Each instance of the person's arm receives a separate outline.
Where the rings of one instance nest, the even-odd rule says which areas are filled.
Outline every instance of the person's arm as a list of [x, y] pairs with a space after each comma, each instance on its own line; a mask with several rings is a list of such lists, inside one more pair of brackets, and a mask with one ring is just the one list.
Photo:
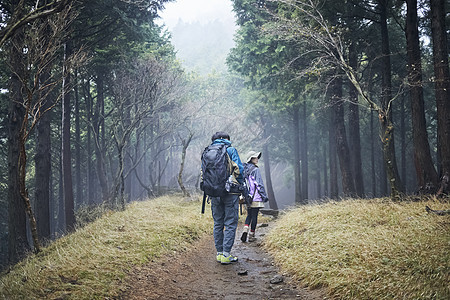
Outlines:
[[241, 185], [243, 182], [243, 178], [244, 168], [237, 151], [234, 147], [228, 147], [227, 150], [229, 157], [230, 155], [231, 160], [235, 162], [237, 165], [239, 169], [239, 174], [236, 179]]

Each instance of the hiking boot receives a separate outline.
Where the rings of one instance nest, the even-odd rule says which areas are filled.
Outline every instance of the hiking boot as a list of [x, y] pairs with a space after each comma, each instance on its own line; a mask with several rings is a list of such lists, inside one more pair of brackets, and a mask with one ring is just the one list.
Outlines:
[[227, 257], [226, 257], [223, 255], [222, 254], [221, 260], [221, 264], [228, 264], [233, 263], [238, 261], [238, 258], [234, 256], [230, 255]]
[[216, 259], [218, 263], [221, 263], [222, 262], [222, 258], [224, 258], [223, 254], [221, 253], [219, 254], [217, 254]]
[[256, 234], [251, 232], [249, 235], [248, 240], [249, 242], [253, 242], [256, 241], [255, 235]]
[[242, 233], [241, 240], [244, 244], [247, 240], [247, 234], [249, 234], [245, 231]]

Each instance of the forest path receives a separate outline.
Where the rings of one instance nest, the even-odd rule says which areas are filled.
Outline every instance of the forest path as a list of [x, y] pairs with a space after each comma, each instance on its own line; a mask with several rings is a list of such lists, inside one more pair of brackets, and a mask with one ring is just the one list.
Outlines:
[[[279, 269], [275, 266], [271, 257], [261, 246], [261, 240], [270, 227], [262, 225], [257, 230], [258, 241], [248, 243], [241, 243], [239, 229], [236, 235], [236, 240], [231, 253], [239, 258], [239, 262], [229, 265], [222, 265], [215, 260], [215, 248], [212, 236], [207, 236], [195, 242], [193, 247], [186, 252], [165, 258], [157, 263], [152, 263], [134, 269], [127, 279], [127, 289], [120, 299], [224, 299], [228, 300], [237, 299], [301, 299], [308, 300], [325, 299], [325, 292], [321, 290], [310, 290], [303, 288], [299, 288], [291, 284], [287, 276], [279, 274]], [[282, 278], [281, 282], [274, 283], [278, 278]]]

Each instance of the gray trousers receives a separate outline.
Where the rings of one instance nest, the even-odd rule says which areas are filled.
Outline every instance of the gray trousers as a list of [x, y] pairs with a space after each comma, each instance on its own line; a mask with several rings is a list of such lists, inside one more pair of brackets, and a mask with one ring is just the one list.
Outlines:
[[236, 230], [237, 229], [239, 214], [239, 206], [238, 195], [228, 194], [222, 197], [211, 197], [211, 206], [214, 223], [213, 234], [217, 252], [230, 252], [234, 243]]

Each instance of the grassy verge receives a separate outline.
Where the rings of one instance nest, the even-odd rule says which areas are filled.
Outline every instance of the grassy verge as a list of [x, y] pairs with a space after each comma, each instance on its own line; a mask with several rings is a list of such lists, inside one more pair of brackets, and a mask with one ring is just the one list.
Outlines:
[[111, 213], [75, 232], [56, 241], [37, 255], [33, 255], [17, 265], [7, 274], [0, 277], [0, 299], [110, 299], [118, 296], [124, 287], [123, 279], [132, 267], [178, 251], [183, 251], [189, 246], [191, 242], [204, 234], [212, 231], [212, 222], [210, 214], [200, 215], [200, 201], [193, 201], [187, 202], [173, 196], [160, 198], [144, 202], [137, 202], [129, 205], [125, 211]]
[[450, 215], [440, 216], [424, 212], [426, 205], [438, 210], [450, 208], [450, 204], [431, 201], [423, 202], [408, 202], [394, 203], [385, 199], [350, 200], [317, 206], [309, 206], [291, 210], [280, 218], [266, 239], [266, 247], [275, 256], [276, 260], [284, 270], [291, 274], [304, 285], [312, 287], [327, 287], [332, 295], [340, 299], [450, 299]]

